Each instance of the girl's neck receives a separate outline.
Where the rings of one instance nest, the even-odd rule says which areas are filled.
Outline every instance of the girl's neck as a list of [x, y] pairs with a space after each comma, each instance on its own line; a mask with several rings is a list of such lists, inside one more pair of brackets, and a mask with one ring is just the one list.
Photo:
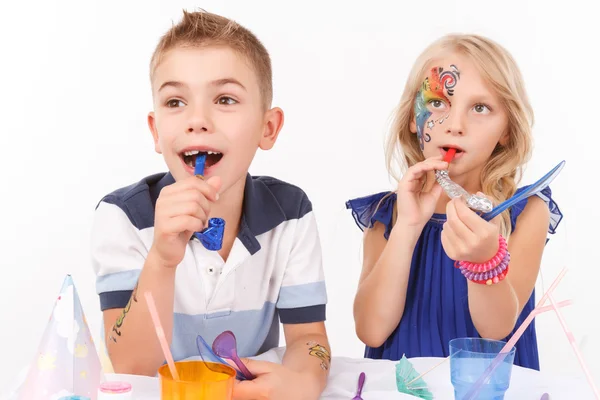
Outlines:
[[[469, 194], [475, 194], [481, 191], [480, 171], [471, 171], [468, 173], [457, 176], [451, 176], [452, 180], [466, 190]], [[450, 199], [444, 191], [442, 193], [438, 201], [434, 212], [437, 214], [446, 214], [446, 207]], [[432, 181], [435, 181], [435, 176], [436, 175], [432, 174]]]

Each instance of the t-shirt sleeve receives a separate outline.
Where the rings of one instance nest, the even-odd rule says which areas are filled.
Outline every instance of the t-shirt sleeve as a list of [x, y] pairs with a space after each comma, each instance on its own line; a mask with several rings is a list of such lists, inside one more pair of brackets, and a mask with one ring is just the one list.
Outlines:
[[298, 324], [325, 321], [327, 296], [322, 261], [322, 253], [316, 220], [309, 202], [304, 205], [306, 213], [298, 219], [292, 248], [288, 263], [286, 267], [277, 303], [280, 320], [283, 324]]
[[137, 282], [148, 253], [148, 249], [143, 240], [140, 232], [131, 221], [125, 210], [116, 202], [103, 200], [99, 204], [95, 212], [91, 236], [91, 252], [92, 264], [96, 277], [96, 291], [100, 299], [100, 306], [102, 311], [115, 308], [124, 308], [129, 300]]

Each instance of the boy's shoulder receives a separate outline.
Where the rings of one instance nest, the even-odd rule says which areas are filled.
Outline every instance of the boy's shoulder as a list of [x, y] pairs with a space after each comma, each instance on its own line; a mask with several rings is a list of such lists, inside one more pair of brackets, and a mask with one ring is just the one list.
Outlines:
[[110, 204], [119, 208], [125, 213], [132, 224], [139, 230], [154, 226], [154, 213], [156, 202], [161, 190], [175, 181], [170, 173], [163, 172], [148, 176], [135, 183], [118, 189], [104, 196], [96, 206], [96, 210], [103, 203]]
[[245, 188], [244, 199], [245, 204], [251, 203], [251, 204], [262, 207], [269, 207], [277, 204], [288, 218], [296, 218], [301, 217], [312, 210], [312, 204], [304, 190], [298, 186], [270, 176], [254, 176], [248, 175]]
[[[247, 174], [244, 195], [244, 214], [261, 215], [267, 214], [283, 216], [283, 220], [298, 219], [312, 211], [312, 204], [304, 190], [295, 185], [270, 176], [254, 176]], [[171, 174], [163, 172], [148, 176], [135, 183], [118, 189], [104, 196], [97, 205], [97, 209], [101, 203], [111, 204], [118, 207], [125, 213], [132, 224], [141, 229], [153, 226], [156, 201], [162, 189], [176, 181]]]
[[166, 172], [162, 172], [148, 176], [130, 185], [117, 189], [103, 197], [100, 201], [111, 202], [127, 202], [141, 194], [151, 194], [157, 187], [161, 186], [158, 191], [163, 187], [175, 182], [171, 174]]
[[242, 209], [242, 216], [245, 223], [254, 236], [268, 232], [286, 222], [299, 221], [312, 212], [312, 204], [305, 192], [297, 186], [270, 176], [252, 176], [248, 174], [246, 179]]

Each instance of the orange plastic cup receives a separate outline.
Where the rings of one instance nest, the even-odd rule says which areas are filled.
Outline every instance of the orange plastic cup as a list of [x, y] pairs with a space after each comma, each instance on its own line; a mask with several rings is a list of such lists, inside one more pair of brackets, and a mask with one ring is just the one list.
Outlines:
[[206, 363], [202, 361], [183, 361], [174, 363], [180, 380], [174, 380], [170, 372], [168, 365], [161, 366], [158, 371], [161, 389], [161, 400], [231, 400], [232, 398], [236, 372], [232, 367], [217, 363]]

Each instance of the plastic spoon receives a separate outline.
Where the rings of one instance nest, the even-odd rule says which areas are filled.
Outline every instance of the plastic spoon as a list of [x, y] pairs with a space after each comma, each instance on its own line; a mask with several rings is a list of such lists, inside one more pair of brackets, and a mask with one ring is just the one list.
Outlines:
[[363, 400], [363, 398], [361, 396], [365, 380], [366, 376], [364, 372], [361, 372], [360, 376], [359, 374], [358, 386], [356, 396], [351, 400]]
[[[200, 356], [205, 363], [207, 363], [207, 366], [210, 370], [210, 363], [216, 363], [225, 365], [233, 367], [223, 359], [213, 352], [211, 348], [202, 337], [203, 336], [198, 335], [196, 340], [197, 346]], [[237, 380], [246, 380], [246, 377], [237, 368], [233, 368], [236, 370]], [[216, 372], [221, 372], [219, 371], [213, 371]]]
[[232, 360], [246, 378], [250, 380], [254, 379], [253, 375], [242, 362], [237, 353], [237, 344], [235, 336], [232, 331], [225, 331], [215, 338], [212, 348], [215, 354], [223, 358]]

